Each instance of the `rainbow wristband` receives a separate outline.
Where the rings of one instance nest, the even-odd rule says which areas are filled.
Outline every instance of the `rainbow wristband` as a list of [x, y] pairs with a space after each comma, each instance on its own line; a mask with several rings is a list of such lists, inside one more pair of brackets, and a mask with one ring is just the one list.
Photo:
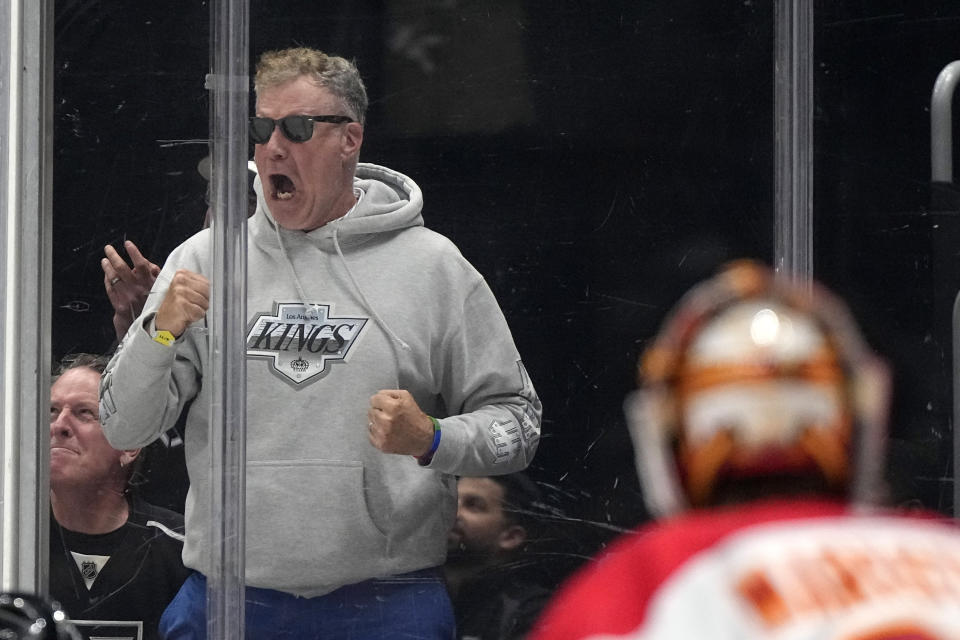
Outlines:
[[432, 416], [428, 416], [433, 423], [434, 433], [433, 441], [430, 450], [421, 456], [415, 456], [418, 462], [422, 466], [427, 466], [432, 460], [432, 458], [439, 446], [442, 432], [438, 420]]

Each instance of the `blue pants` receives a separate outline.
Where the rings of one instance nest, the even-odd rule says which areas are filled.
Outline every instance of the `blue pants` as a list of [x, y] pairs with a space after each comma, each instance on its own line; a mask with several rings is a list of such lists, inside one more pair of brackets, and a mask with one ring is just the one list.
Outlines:
[[[319, 638], [341, 640], [392, 640], [398, 638], [428, 640], [451, 640], [456, 636], [452, 606], [438, 569], [428, 569], [381, 579], [373, 579], [343, 587], [320, 597], [304, 598], [276, 590], [247, 587], [245, 599], [245, 635], [248, 640], [270, 639]], [[201, 573], [194, 573], [186, 581], [161, 618], [159, 628], [160, 636], [167, 640], [204, 640], [206, 636], [206, 579]]]

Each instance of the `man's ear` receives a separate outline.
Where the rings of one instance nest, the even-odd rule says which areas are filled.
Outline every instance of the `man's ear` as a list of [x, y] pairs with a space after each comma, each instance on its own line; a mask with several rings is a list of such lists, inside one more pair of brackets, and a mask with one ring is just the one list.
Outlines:
[[520, 548], [527, 541], [527, 532], [524, 526], [518, 525], [510, 525], [499, 534], [498, 539], [498, 545], [501, 551], [512, 551]]
[[123, 450], [120, 457], [120, 461], [122, 466], [127, 466], [133, 462], [141, 452], [141, 449], [137, 449], [127, 450]]
[[357, 159], [363, 139], [363, 125], [357, 122], [351, 122], [344, 125], [341, 137], [341, 152], [344, 158], [350, 158]]

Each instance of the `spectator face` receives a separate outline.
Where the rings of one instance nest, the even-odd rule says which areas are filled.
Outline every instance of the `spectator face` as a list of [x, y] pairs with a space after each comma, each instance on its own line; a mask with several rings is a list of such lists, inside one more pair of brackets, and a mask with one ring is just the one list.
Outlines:
[[448, 548], [469, 553], [493, 555], [516, 548], [524, 541], [526, 534], [523, 527], [509, 524], [503, 510], [504, 489], [500, 484], [488, 478], [472, 478], [464, 477], [458, 481], [458, 508], [456, 522], [448, 537]]
[[109, 445], [101, 429], [98, 412], [99, 404], [98, 392], [100, 375], [97, 371], [84, 367], [67, 370], [51, 387], [50, 442], [50, 478], [52, 487], [94, 483], [101, 484], [120, 473], [120, 462], [132, 461], [131, 453], [115, 450]]
[[[255, 145], [255, 159], [267, 204], [276, 222], [286, 229], [313, 230], [346, 213], [354, 202], [352, 187], [353, 173], [362, 138], [362, 126], [358, 123], [335, 123], [315, 122], [311, 138], [299, 143], [288, 140], [276, 125], [267, 143]], [[257, 98], [257, 116], [279, 119], [289, 115], [348, 115], [337, 98], [325, 88], [316, 86], [304, 76], [297, 79], [281, 85], [263, 89]]]

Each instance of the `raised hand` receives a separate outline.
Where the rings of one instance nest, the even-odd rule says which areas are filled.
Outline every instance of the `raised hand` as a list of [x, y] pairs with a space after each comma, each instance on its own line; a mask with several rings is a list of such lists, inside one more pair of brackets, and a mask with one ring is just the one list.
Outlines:
[[140, 313], [154, 282], [161, 271], [160, 267], [144, 257], [132, 241], [127, 240], [123, 245], [132, 262], [132, 268], [111, 244], [104, 247], [105, 257], [100, 261], [104, 274], [104, 287], [109, 300], [114, 310], [113, 322], [117, 339], [122, 339], [129, 327]]

